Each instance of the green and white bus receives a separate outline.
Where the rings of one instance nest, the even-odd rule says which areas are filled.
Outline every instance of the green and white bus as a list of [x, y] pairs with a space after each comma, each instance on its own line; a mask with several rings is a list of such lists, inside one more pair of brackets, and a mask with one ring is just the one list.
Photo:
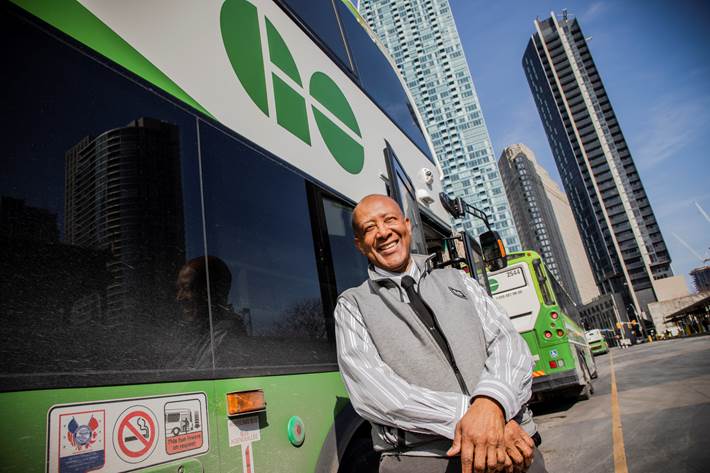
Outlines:
[[515, 327], [528, 344], [535, 361], [533, 373], [533, 400], [540, 400], [562, 392], [579, 391], [581, 398], [588, 398], [593, 392], [592, 378], [597, 376], [596, 365], [582, 328], [578, 324], [578, 315], [576, 306], [546, 267], [539, 255], [534, 250], [508, 254], [506, 268], [488, 273], [489, 286], [494, 299], [507, 311]]
[[338, 293], [366, 278], [366, 260], [353, 248], [350, 215], [355, 202], [369, 193], [388, 193], [397, 198], [414, 225], [414, 244], [419, 252], [446, 247], [442, 240], [452, 235], [448, 216], [439, 200], [441, 172], [420, 118], [397, 70], [349, 3], [338, 0], [157, 0], [132, 2], [89, 0], [16, 0], [4, 3], [0, 29], [5, 47], [2, 137], [5, 151], [0, 161], [0, 307], [2, 338], [0, 374], [0, 471], [66, 473], [144, 471], [155, 472], [363, 472], [372, 466], [369, 425], [353, 413], [337, 370], [332, 313]]

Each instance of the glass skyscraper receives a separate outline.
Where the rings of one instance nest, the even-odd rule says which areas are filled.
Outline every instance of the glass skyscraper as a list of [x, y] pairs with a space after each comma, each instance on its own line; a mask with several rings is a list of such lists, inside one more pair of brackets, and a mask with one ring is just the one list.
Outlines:
[[[509, 250], [520, 250], [520, 244], [487, 129], [448, 0], [362, 0], [359, 4], [359, 12], [390, 52], [415, 100], [426, 126], [444, 173], [444, 189], [451, 197], [463, 197], [465, 201], [488, 214], [492, 225], [500, 234]], [[476, 237], [485, 230], [484, 223], [474, 218], [468, 218], [460, 223], [458, 229], [470, 230]]]
[[522, 63], [564, 186], [567, 193], [600, 291], [605, 294], [614, 292], [622, 294], [625, 308], [630, 309], [634, 317], [650, 303], [657, 300], [655, 281], [672, 276], [670, 256], [634, 162], [578, 21], [564, 13], [560, 18], [553, 14], [549, 19], [535, 21], [535, 30], [524, 54]]

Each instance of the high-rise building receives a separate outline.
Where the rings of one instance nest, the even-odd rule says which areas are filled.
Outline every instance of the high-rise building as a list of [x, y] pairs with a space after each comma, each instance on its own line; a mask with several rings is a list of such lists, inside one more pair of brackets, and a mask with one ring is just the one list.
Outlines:
[[110, 276], [105, 293], [92, 294], [75, 303], [72, 311], [79, 317], [100, 314], [107, 323], [120, 323], [123, 317], [149, 314], [157, 318], [161, 316], [152, 312], [155, 307], [170, 307], [175, 300], [175, 279], [184, 260], [184, 242], [179, 130], [175, 125], [149, 118], [139, 118], [122, 127], [109, 130], [96, 136], [86, 136], [65, 153], [65, 204], [64, 241], [69, 244], [103, 252], [107, 257], [106, 268]]
[[[556, 185], [535, 158], [534, 152], [523, 144], [515, 144], [504, 148], [498, 163], [506, 192], [523, 249], [538, 251], [548, 268], [577, 304], [581, 303], [582, 299], [568, 253], [565, 247], [565, 241], [548, 190], [555, 191]], [[587, 264], [585, 255], [583, 261], [575, 261], [575, 264]]]
[[[493, 226], [501, 235], [510, 251], [520, 249], [519, 241], [495, 158], [491, 142], [448, 0], [360, 0], [359, 12], [389, 51], [413, 96], [432, 141], [444, 174], [444, 189], [451, 197], [461, 197], [468, 203], [487, 213]], [[477, 235], [486, 230], [484, 224], [475, 218], [469, 218], [463, 221], [461, 229], [470, 230]]]
[[697, 292], [710, 291], [710, 265], [704, 265], [706, 266], [694, 268], [690, 273], [695, 288]]
[[572, 272], [583, 304], [588, 303], [600, 295], [577, 227], [569, 201], [566, 195], [544, 169], [540, 168], [539, 174], [547, 196], [552, 206], [562, 238], [564, 247], [571, 265]]
[[603, 294], [615, 292], [622, 294], [625, 307], [636, 314], [646, 310], [647, 304], [657, 300], [653, 281], [671, 276], [670, 257], [635, 165], [578, 21], [565, 13], [559, 19], [553, 12], [549, 19], [534, 21], [535, 30], [524, 53], [522, 64], [549, 141], [563, 184], [570, 201], [598, 287]]

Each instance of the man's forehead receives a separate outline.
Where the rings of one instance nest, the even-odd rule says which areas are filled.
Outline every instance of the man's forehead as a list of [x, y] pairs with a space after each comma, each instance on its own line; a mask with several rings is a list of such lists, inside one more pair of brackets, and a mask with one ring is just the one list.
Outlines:
[[374, 195], [365, 197], [356, 207], [354, 213], [354, 217], [359, 221], [364, 221], [384, 215], [393, 213], [399, 216], [404, 216], [398, 204], [392, 199], [386, 196]]

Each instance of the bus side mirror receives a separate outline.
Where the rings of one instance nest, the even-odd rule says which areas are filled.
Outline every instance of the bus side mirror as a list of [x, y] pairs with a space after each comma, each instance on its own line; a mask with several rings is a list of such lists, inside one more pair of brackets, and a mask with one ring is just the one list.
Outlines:
[[507, 263], [507, 256], [504, 244], [501, 238], [497, 232], [493, 230], [490, 230], [480, 235], [481, 246], [484, 260], [490, 271], [497, 271], [506, 267]]
[[464, 217], [465, 213], [463, 202], [461, 198], [451, 199], [446, 193], [442, 192], [439, 195], [440, 201], [445, 210], [455, 219]]

